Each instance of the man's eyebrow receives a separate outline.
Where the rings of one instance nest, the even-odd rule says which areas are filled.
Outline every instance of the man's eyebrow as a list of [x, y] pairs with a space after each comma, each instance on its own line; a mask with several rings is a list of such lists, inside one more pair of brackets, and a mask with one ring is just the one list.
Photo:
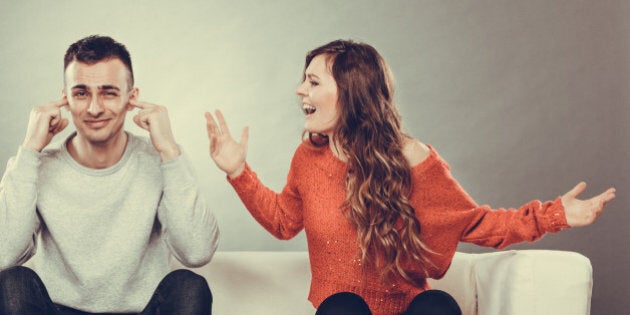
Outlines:
[[79, 84], [74, 86], [70, 89], [87, 89], [87, 86], [83, 84]]
[[101, 90], [113, 90], [120, 91], [120, 88], [116, 86], [112, 85], [102, 85], [104, 86], [99, 86], [98, 89]]
[[[120, 91], [120, 88], [116, 86], [112, 85], [103, 85], [98, 87], [97, 86], [98, 90], [113, 90]], [[70, 89], [88, 89], [87, 85], [83, 84], [79, 84], [74, 86]]]

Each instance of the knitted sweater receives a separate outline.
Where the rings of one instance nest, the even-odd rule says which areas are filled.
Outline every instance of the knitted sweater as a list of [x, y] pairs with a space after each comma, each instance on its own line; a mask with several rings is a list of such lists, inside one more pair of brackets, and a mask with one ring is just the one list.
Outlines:
[[20, 146], [17, 156], [10, 160], [0, 186], [0, 270], [21, 264], [33, 256], [33, 268], [42, 279], [53, 302], [89, 312], [139, 312], [145, 307], [162, 278], [169, 272], [171, 255], [186, 265], [197, 266], [208, 263], [217, 247], [219, 233], [215, 218], [198, 191], [191, 167], [183, 156], [163, 163], [149, 140], [129, 134], [129, 140], [123, 156], [115, 165], [104, 169], [93, 169], [82, 166], [71, 157], [63, 143], [40, 153]]
[[[343, 215], [340, 209], [347, 192], [345, 182], [348, 166], [335, 157], [329, 147], [318, 149], [304, 143], [297, 149], [292, 161], [286, 185], [281, 193], [277, 194], [263, 185], [248, 165], [238, 177], [229, 180], [253, 217], [267, 230], [279, 239], [290, 239], [303, 229], [306, 233], [312, 277], [309, 299], [316, 308], [326, 298], [335, 293], [345, 291], [353, 292], [363, 297], [375, 314], [391, 315], [403, 312], [413, 297], [429, 288], [424, 271], [420, 266], [407, 264], [405, 268], [422, 284], [417, 288], [396, 275], [388, 284], [384, 282], [377, 271], [363, 272], [356, 230]], [[556, 232], [567, 226], [564, 209], [559, 198], [552, 202], [533, 201], [517, 209], [491, 209], [487, 206], [478, 206], [451, 176], [447, 163], [430, 146], [430, 155], [426, 160], [412, 167], [412, 190], [410, 201], [421, 224], [421, 239], [435, 254], [427, 254], [433, 264], [425, 268], [429, 278], [440, 278], [445, 274], [460, 241], [498, 248], [502, 248], [514, 243], [539, 239], [546, 232]]]

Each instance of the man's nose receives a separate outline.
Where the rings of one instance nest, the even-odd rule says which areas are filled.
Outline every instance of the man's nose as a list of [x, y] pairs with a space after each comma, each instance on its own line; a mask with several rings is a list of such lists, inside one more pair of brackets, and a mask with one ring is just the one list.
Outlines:
[[88, 113], [95, 116], [98, 115], [104, 111], [100, 98], [97, 96], [93, 96], [90, 101], [90, 103], [88, 109]]

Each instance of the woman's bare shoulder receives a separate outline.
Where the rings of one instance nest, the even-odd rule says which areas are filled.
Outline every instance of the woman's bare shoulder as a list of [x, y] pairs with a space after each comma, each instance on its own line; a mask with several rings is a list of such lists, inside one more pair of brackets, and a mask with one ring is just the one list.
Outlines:
[[403, 154], [411, 167], [415, 166], [419, 164], [429, 157], [430, 153], [430, 148], [425, 144], [413, 138], [408, 138], [404, 141], [403, 148]]

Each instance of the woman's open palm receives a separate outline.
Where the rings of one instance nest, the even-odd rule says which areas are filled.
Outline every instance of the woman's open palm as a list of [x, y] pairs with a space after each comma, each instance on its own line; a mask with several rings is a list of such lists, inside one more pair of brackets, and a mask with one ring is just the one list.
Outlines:
[[599, 195], [586, 200], [577, 199], [577, 196], [583, 192], [586, 188], [586, 183], [581, 182], [568, 192], [561, 197], [562, 203], [565, 209], [565, 213], [568, 224], [573, 227], [589, 225], [594, 222], [597, 217], [601, 214], [606, 204], [615, 198], [616, 189], [610, 188]]
[[217, 122], [210, 113], [205, 112], [207, 133], [210, 143], [210, 156], [218, 167], [222, 170], [231, 178], [238, 176], [244, 168], [246, 159], [248, 135], [248, 127], [244, 128], [241, 137], [240, 142], [236, 142], [231, 135], [229, 129], [221, 112], [218, 110], [215, 111]]

